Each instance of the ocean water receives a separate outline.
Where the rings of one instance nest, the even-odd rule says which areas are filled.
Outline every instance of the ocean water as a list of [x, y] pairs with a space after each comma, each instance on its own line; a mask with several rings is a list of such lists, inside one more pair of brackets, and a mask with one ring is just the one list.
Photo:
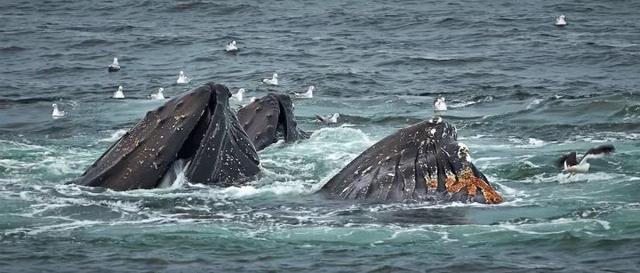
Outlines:
[[[405, 1], [14, 1], [0, 1], [0, 217], [0, 272], [637, 272], [640, 266], [640, 2], [632, 1]], [[314, 99], [294, 101], [299, 127], [314, 133], [309, 140], [293, 144], [278, 143], [259, 153], [264, 170], [260, 179], [242, 187], [218, 188], [179, 181], [169, 188], [120, 192], [64, 184], [76, 178], [147, 111], [162, 105], [145, 97], [162, 86], [171, 98], [210, 81], [248, 90], [245, 97], [304, 91], [309, 84], [318, 87]], [[326, 199], [313, 193], [334, 174], [373, 143], [396, 130], [432, 116], [432, 101], [439, 94], [445, 95], [450, 108], [443, 117], [457, 126], [460, 140], [470, 148], [473, 160], [507, 200], [499, 205], [441, 203], [364, 204]], [[567, 177], [552, 165], [561, 154], [607, 143], [617, 146], [614, 155], [593, 160], [591, 173]], [[340, 125], [325, 127], [312, 122], [314, 116], [340, 112], [343, 118]], [[259, 82], [278, 72], [281, 86], [268, 89]], [[67, 114], [63, 119], [51, 119], [51, 103], [57, 103]], [[223, 47], [234, 39], [242, 50], [236, 55], [224, 54]], [[114, 56], [119, 58], [122, 70], [116, 74], [105, 71]], [[180, 69], [193, 78], [189, 85], [174, 84]], [[127, 100], [109, 99], [119, 84], [123, 85]], [[555, 28], [554, 17], [565, 13], [569, 26]]]

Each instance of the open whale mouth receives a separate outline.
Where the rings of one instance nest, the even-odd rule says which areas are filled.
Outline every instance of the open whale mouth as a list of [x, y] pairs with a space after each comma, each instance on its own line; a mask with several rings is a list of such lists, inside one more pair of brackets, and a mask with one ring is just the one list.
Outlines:
[[213, 184], [226, 184], [241, 183], [259, 172], [259, 158], [251, 142], [227, 102], [231, 94], [224, 85], [209, 83], [182, 96], [171, 100], [155, 110], [148, 112], [144, 118], [109, 149], [75, 182], [82, 185], [106, 187], [114, 190], [145, 189], [157, 187], [174, 162], [181, 159], [189, 163], [184, 174], [190, 182]]
[[293, 142], [302, 139], [308, 138], [308, 134], [297, 128], [291, 100], [288, 95], [271, 93], [261, 98], [260, 98], [238, 110], [237, 116], [240, 123], [253, 143], [257, 151], [259, 151], [276, 142], [282, 138], [286, 142]]
[[293, 120], [293, 118], [287, 115], [291, 115], [290, 111], [287, 111], [286, 106], [285, 108], [284, 102], [280, 101], [279, 100], [279, 104], [280, 114], [278, 118], [278, 125], [276, 131], [276, 137], [279, 139], [283, 139], [286, 141], [291, 141], [288, 132], [288, 128], [294, 128], [297, 126], [294, 124], [288, 124], [289, 120]]

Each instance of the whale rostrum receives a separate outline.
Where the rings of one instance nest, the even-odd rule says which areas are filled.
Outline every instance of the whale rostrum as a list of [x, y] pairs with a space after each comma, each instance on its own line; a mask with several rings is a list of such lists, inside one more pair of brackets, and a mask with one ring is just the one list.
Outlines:
[[269, 93], [269, 94], [252, 102], [238, 110], [237, 117], [258, 152], [282, 138], [288, 143], [303, 139], [307, 139], [310, 135], [299, 129], [295, 120], [291, 98], [287, 95], [283, 94]]
[[457, 133], [455, 127], [437, 117], [437, 119], [424, 121], [400, 130], [378, 142], [361, 154], [327, 182], [320, 190], [333, 198], [381, 201], [404, 201], [408, 200], [425, 201], [450, 201], [475, 202], [491, 204], [501, 203], [503, 199], [489, 183], [487, 179], [469, 160], [469, 149], [463, 144], [457, 142]]

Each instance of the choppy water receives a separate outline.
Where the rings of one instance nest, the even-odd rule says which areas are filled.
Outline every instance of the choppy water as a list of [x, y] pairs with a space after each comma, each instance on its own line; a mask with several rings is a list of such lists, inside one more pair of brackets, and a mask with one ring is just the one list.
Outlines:
[[[0, 272], [58, 272], [75, 271], [132, 272], [270, 272], [636, 272], [640, 266], [640, 26], [638, 1], [585, 1], [561, 4], [546, 1], [282, 1], [247, 2], [191, 1], [0, 1], [0, 254]], [[218, 188], [181, 183], [165, 189], [115, 192], [63, 184], [79, 175], [147, 111], [162, 104], [144, 98], [159, 87], [165, 87], [165, 95], [175, 96], [209, 80], [248, 90], [247, 97], [264, 95], [268, 91], [258, 81], [279, 72], [281, 85], [276, 92], [304, 91], [309, 84], [317, 86], [316, 99], [295, 101], [300, 126], [314, 132], [310, 140], [291, 145], [277, 144], [260, 153], [265, 170], [262, 179], [244, 187]], [[444, 116], [458, 127], [462, 141], [470, 147], [474, 161], [506, 197], [506, 203], [494, 206], [474, 204], [360, 204], [327, 200], [312, 193], [359, 153], [389, 133], [431, 116], [433, 97], [444, 93], [452, 109]], [[592, 172], [571, 177], [560, 176], [551, 162], [562, 153], [574, 150], [583, 151], [602, 142], [616, 145], [616, 155], [592, 161]], [[323, 128], [311, 122], [314, 115], [341, 112], [349, 126]], [[52, 121], [50, 104], [56, 101], [68, 116]], [[234, 38], [242, 51], [236, 55], [225, 54], [221, 49]], [[180, 69], [195, 79], [188, 86], [174, 84]], [[119, 102], [109, 98], [118, 85], [123, 85], [128, 99]], [[105, 69], [113, 57], [119, 57], [122, 71], [108, 74]], [[553, 26], [554, 16], [564, 13], [570, 25], [561, 29]]]

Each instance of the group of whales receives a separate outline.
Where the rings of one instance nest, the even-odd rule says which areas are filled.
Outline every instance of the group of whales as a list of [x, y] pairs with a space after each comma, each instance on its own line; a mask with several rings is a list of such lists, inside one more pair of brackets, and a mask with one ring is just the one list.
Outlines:
[[[189, 182], [222, 186], [241, 185], [258, 176], [261, 170], [258, 152], [281, 139], [288, 144], [309, 138], [310, 134], [297, 127], [291, 97], [285, 94], [270, 93], [261, 98], [255, 99], [235, 112], [228, 101], [233, 96], [227, 87], [220, 84], [208, 83], [181, 96], [173, 98], [158, 108], [149, 112], [138, 124], [125, 134], [85, 171], [75, 183], [86, 186], [109, 188], [115, 190], [149, 189], [165, 186], [167, 180], [175, 181], [176, 171], [173, 165], [178, 164]], [[455, 127], [437, 117], [404, 128], [384, 138], [362, 153], [327, 182], [319, 191], [329, 196], [341, 199], [355, 199], [375, 201], [453, 201], [492, 204], [502, 203], [503, 199], [486, 178], [471, 162], [468, 147], [458, 141]], [[611, 153], [615, 150], [611, 144], [590, 149], [578, 163], [575, 152], [562, 157], [557, 164], [569, 173], [588, 172], [589, 166], [588, 159]], [[447, 110], [443, 96], [434, 100], [434, 109], [436, 113]]]
[[[260, 99], [254, 98], [236, 112], [229, 106], [230, 97], [242, 102], [244, 88], [233, 95], [225, 85], [208, 83], [181, 96], [173, 98], [158, 108], [149, 112], [136, 126], [126, 133], [87, 169], [75, 183], [86, 186], [107, 188], [118, 191], [138, 189], [149, 189], [164, 186], [176, 176], [174, 165], [180, 166], [186, 179], [191, 182], [222, 186], [242, 185], [257, 177], [261, 172], [259, 151], [282, 139], [287, 143], [308, 139], [310, 134], [297, 127], [291, 99], [287, 94], [270, 93]], [[455, 127], [437, 116], [393, 133], [363, 152], [321, 187], [320, 192], [334, 198], [380, 201], [452, 201], [497, 204], [503, 202], [503, 198], [470, 160], [469, 150], [467, 146], [457, 141], [457, 132]], [[589, 150], [579, 163], [575, 152], [564, 156], [559, 161], [565, 171], [572, 173], [589, 171], [588, 159], [615, 151], [612, 145], [604, 145]], [[448, 110], [443, 96], [434, 100], [434, 111], [440, 112]], [[325, 117], [317, 116], [317, 122], [336, 123], [339, 113]], [[294, 96], [301, 98], [312, 98], [315, 87], [311, 85], [306, 92]], [[278, 76], [275, 72], [271, 79], [262, 79], [265, 85], [278, 85]], [[225, 51], [232, 53], [239, 51], [235, 40], [226, 45]], [[115, 58], [108, 68], [109, 72], [120, 71], [119, 61]], [[190, 79], [181, 70], [176, 84], [188, 83]], [[566, 26], [565, 15], [556, 18], [556, 26]], [[53, 117], [65, 115], [54, 103]], [[161, 87], [155, 98], [164, 99]], [[114, 97], [123, 91], [121, 85]]]
[[[75, 182], [80, 185], [107, 188], [119, 191], [137, 189], [150, 189], [162, 186], [167, 177], [175, 176], [174, 164], [184, 164], [183, 174], [189, 182], [221, 186], [242, 185], [259, 176], [261, 171], [259, 151], [282, 139], [287, 144], [309, 138], [310, 134], [298, 128], [294, 115], [291, 97], [286, 94], [270, 93], [234, 111], [228, 102], [232, 95], [225, 85], [208, 83], [181, 96], [174, 97], [155, 110], [149, 111], [141, 121], [126, 133], [86, 170]], [[332, 198], [375, 201], [452, 201], [494, 204], [501, 203], [503, 199], [486, 178], [470, 161], [469, 150], [464, 144], [458, 142], [456, 128], [438, 117], [415, 124], [391, 134], [366, 150], [341, 170], [321, 188], [320, 192]]]

